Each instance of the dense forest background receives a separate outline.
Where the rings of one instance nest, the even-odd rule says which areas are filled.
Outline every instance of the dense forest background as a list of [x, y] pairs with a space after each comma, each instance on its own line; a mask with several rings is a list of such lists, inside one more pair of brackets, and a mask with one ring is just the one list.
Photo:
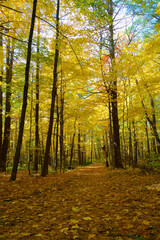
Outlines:
[[0, 171], [4, 172], [8, 169], [12, 169], [11, 181], [16, 179], [17, 168], [28, 168], [29, 172], [41, 170], [41, 175], [45, 176], [49, 170], [62, 171], [95, 161], [106, 161], [106, 165], [112, 168], [123, 168], [140, 165], [146, 167], [158, 169], [160, 167], [159, 106], [160, 71], [159, 72], [160, 56], [159, 48], [160, 44], [159, 22], [160, 18], [160, 6], [157, 0], [123, 0], [119, 1], [115, 0], [76, 0], [68, 1], [62, 0], [6, 1], [0, 0], [0, 154]]

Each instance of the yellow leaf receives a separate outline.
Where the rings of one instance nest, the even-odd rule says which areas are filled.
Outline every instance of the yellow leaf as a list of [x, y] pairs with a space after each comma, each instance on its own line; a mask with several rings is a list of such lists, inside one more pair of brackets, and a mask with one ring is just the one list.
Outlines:
[[71, 219], [70, 222], [72, 224], [76, 224], [80, 221], [73, 219]]
[[133, 221], [134, 222], [136, 222], [138, 220], [138, 216], [134, 216]]
[[150, 223], [149, 221], [145, 220], [143, 220], [142, 224], [143, 222], [143, 224], [148, 226]]
[[73, 226], [72, 225], [72, 229], [76, 229], [79, 228], [78, 224], [77, 224]]
[[32, 227], [36, 228], [40, 226], [38, 224], [34, 224], [33, 223]]
[[60, 230], [61, 233], [65, 233], [70, 229], [68, 228], [64, 228]]
[[118, 220], [122, 219], [118, 214], [116, 217], [116, 220]]
[[89, 234], [88, 239], [93, 239], [96, 235], [97, 234]]
[[76, 239], [80, 237], [76, 235], [72, 237], [74, 238], [72, 239]]
[[77, 207], [72, 207], [72, 211], [77, 212], [79, 212], [81, 210]]
[[128, 223], [127, 228], [134, 228], [134, 225], [133, 224], [129, 224]]
[[90, 217], [85, 217], [82, 219], [87, 221], [88, 220], [92, 220], [92, 218]]

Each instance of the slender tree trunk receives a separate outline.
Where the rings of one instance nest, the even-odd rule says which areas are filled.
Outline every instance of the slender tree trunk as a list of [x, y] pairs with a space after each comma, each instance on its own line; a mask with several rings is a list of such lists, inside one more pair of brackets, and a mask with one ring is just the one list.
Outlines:
[[147, 148], [147, 155], [150, 156], [150, 146], [149, 139], [148, 128], [147, 121], [145, 121], [145, 128], [146, 134]]
[[154, 137], [152, 139], [152, 150], [155, 155], [157, 152], [156, 145], [156, 141]]
[[57, 5], [56, 22], [56, 37], [55, 54], [54, 62], [53, 79], [52, 96], [50, 112], [50, 119], [48, 131], [46, 144], [45, 155], [43, 164], [42, 169], [41, 176], [46, 176], [48, 172], [48, 167], [50, 148], [51, 144], [51, 140], [53, 124], [53, 120], [55, 105], [55, 101], [57, 89], [57, 80], [58, 76], [57, 72], [59, 56], [59, 16], [60, 4], [60, 0], [57, 0]]
[[36, 14], [36, 10], [37, 2], [39, 0], [34, 0], [33, 3], [33, 7], [31, 25], [29, 37], [28, 43], [27, 58], [25, 72], [25, 82], [23, 94], [23, 104], [21, 114], [20, 124], [19, 129], [18, 142], [16, 147], [16, 151], [14, 159], [12, 171], [11, 175], [10, 180], [13, 181], [16, 179], [17, 170], [20, 157], [20, 150], [21, 150], [24, 127], [25, 117], [27, 105], [27, 99], [29, 83], [29, 73], [30, 69], [31, 53], [32, 40], [33, 36], [35, 19]]
[[31, 87], [30, 102], [31, 100], [30, 105], [30, 134], [28, 148], [29, 146], [29, 156], [28, 167], [28, 171], [29, 175], [31, 174], [30, 169], [30, 165], [33, 159], [33, 153], [31, 145], [32, 145], [32, 120], [33, 104], [33, 73], [32, 76], [32, 80]]
[[[126, 97], [127, 116], [127, 124], [129, 139], [129, 166], [133, 165], [133, 154], [132, 139], [132, 129], [131, 124], [132, 126], [130, 119], [129, 121], [128, 106], [128, 102]], [[132, 96], [129, 95], [129, 107], [133, 106], [132, 105]], [[130, 79], [128, 79], [128, 85], [130, 89]]]
[[58, 94], [57, 96], [57, 110], [56, 108], [57, 112], [57, 121], [56, 136], [56, 142], [55, 157], [55, 170], [57, 173], [58, 165], [58, 143], [59, 135], [58, 137], [59, 129], [59, 115], [58, 100]]
[[[3, 99], [3, 93], [1, 84], [3, 81], [3, 56], [1, 56], [2, 58], [0, 65], [0, 156], [1, 154], [2, 142], [2, 138], [3, 130], [2, 132], [3, 127], [2, 116], [4, 115], [2, 115]], [[1, 32], [0, 33], [0, 48], [4, 47], [3, 46], [3, 41]], [[2, 32], [2, 28], [0, 28], [0, 32], [1, 30]]]
[[[115, 54], [114, 37], [114, 28], [113, 23], [110, 23], [109, 28], [109, 47], [111, 62], [111, 70], [109, 70], [113, 72], [113, 78], [111, 86], [111, 97], [112, 111], [113, 129], [114, 147], [115, 164], [115, 168], [123, 168], [121, 160], [120, 144], [119, 125], [118, 115], [117, 98], [117, 79], [115, 67]], [[108, 11], [109, 16], [113, 21], [113, 1], [111, 0], [109, 0], [109, 4]]]
[[128, 126], [129, 136], [129, 166], [133, 165], [133, 155], [132, 140], [132, 133], [131, 129], [131, 125], [130, 121]]
[[5, 116], [4, 133], [4, 137], [2, 147], [1, 156], [1, 161], [2, 165], [0, 166], [1, 168], [0, 170], [2, 171], [6, 171], [7, 154], [9, 145], [10, 138], [11, 116], [10, 117], [11, 111], [11, 84], [12, 76], [13, 60], [14, 48], [14, 44], [12, 47], [12, 51], [10, 48], [10, 42], [8, 39], [7, 50], [7, 61], [6, 78], [6, 99]]
[[93, 161], [93, 131], [91, 131], [91, 164]]
[[[152, 120], [149, 116], [144, 103], [144, 99], [141, 99], [141, 103], [144, 110], [145, 116], [146, 116], [146, 120], [149, 122], [152, 133], [156, 140], [157, 150], [160, 155], [160, 139], [158, 135], [156, 123], [156, 117], [155, 112], [154, 101], [149, 91], [147, 92], [149, 92], [150, 100], [152, 111]], [[136, 83], [138, 87], [139, 93], [140, 91], [138, 83], [138, 80], [136, 80]]]
[[156, 140], [157, 148], [159, 155], [160, 153], [160, 139], [158, 135], [156, 124], [155, 115], [155, 113], [153, 114], [152, 119], [151, 121], [150, 116], [149, 118], [148, 114], [144, 105], [143, 99], [142, 101], [142, 105], [145, 111], [146, 118], [150, 125], [152, 132], [152, 133], [154, 136]]
[[80, 126], [78, 129], [78, 155], [79, 165], [83, 164], [82, 163], [81, 152], [81, 147], [80, 142], [81, 144], [80, 133]]
[[111, 166], [113, 168], [115, 168], [115, 160], [114, 145], [113, 133], [112, 126], [112, 113], [111, 106], [110, 97], [108, 101], [109, 115], [109, 143], [110, 141], [109, 148], [109, 153], [111, 154], [109, 154]]
[[125, 118], [124, 120], [125, 114], [125, 103], [123, 103], [123, 121], [122, 136], [122, 140], [123, 144], [122, 142], [123, 150], [122, 149], [123, 153], [124, 160], [125, 168], [127, 167], [127, 153], [126, 146], [126, 142], [125, 138], [126, 140], [125, 135]]
[[36, 75], [36, 98], [35, 115], [35, 153], [34, 166], [33, 170], [36, 172], [38, 172], [39, 153], [39, 76], [40, 78], [39, 73], [40, 65], [39, 54], [40, 38], [40, 21], [38, 18], [38, 28], [37, 45], [37, 58]]
[[134, 156], [133, 167], [136, 167], [137, 166], [138, 158], [138, 145], [136, 133], [136, 130], [134, 121], [132, 122], [133, 126], [133, 136], [134, 150]]
[[[61, 72], [61, 90], [60, 88], [61, 95], [60, 104], [61, 102], [60, 106], [61, 104], [60, 113], [60, 173], [62, 170], [62, 165], [65, 165], [63, 164], [64, 162], [64, 144], [63, 137], [64, 121], [63, 117], [64, 107], [64, 98], [63, 85], [62, 74], [62, 70]], [[64, 170], [64, 167], [63, 168]]]
[[71, 169], [72, 168], [72, 164], [73, 152], [74, 146], [74, 142], [76, 131], [76, 122], [77, 118], [75, 118], [74, 127], [74, 131], [71, 145], [71, 150], [70, 159], [69, 168]]

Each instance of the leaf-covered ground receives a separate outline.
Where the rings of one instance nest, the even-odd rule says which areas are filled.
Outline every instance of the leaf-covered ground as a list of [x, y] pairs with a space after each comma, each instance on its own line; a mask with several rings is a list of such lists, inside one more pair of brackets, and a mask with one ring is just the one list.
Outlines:
[[0, 174], [0, 239], [13, 240], [25, 239], [64, 240], [70, 239], [85, 240], [91, 239], [95, 240], [138, 239], [147, 239], [160, 240], [160, 176], [155, 174], [146, 174], [137, 170], [107, 170], [103, 164], [94, 164], [87, 167], [82, 167], [72, 171], [65, 173], [52, 174], [44, 178], [38, 176], [30, 177], [27, 174], [20, 172], [15, 182], [8, 182], [9, 175]]

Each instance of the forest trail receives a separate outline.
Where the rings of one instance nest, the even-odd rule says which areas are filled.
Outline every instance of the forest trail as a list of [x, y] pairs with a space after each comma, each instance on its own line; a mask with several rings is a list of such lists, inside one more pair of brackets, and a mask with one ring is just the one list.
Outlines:
[[30, 177], [20, 172], [15, 182], [8, 182], [10, 175], [0, 175], [0, 239], [6, 240], [10, 239], [15, 240], [26, 239], [62, 240], [69, 239], [86, 240], [90, 239], [101, 240], [117, 240], [134, 239], [145, 240], [160, 240], [160, 189], [158, 188], [160, 181], [160, 175], [143, 173], [139, 170], [109, 170], [102, 164], [96, 163], [85, 167], [80, 167], [72, 171], [65, 173], [57, 173], [51, 174], [46, 177], [34, 176], [36, 177]]

